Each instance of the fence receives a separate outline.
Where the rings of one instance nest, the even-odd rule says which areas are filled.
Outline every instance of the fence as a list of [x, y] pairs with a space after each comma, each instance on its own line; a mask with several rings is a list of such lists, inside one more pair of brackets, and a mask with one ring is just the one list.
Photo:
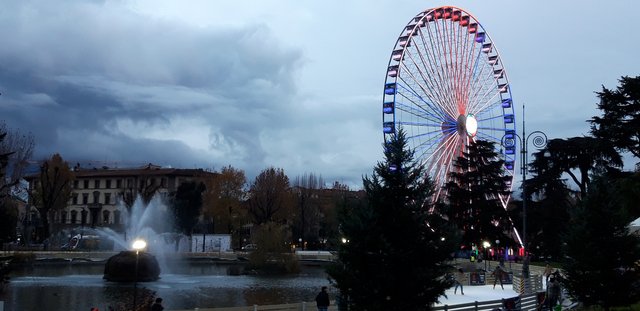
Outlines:
[[[537, 310], [537, 307], [540, 302], [540, 294], [535, 294], [516, 296], [511, 298], [488, 301], [478, 302], [478, 301], [469, 303], [453, 305], [446, 305], [435, 307], [431, 310], [438, 311], [491, 311], [497, 309], [507, 311], [516, 311], [514, 310], [530, 311]], [[271, 305], [237, 307], [217, 308], [200, 308], [184, 310], [171, 310], [174, 311], [262, 311], [312, 311], [316, 310], [315, 303], [309, 302], [303, 302], [299, 303]], [[334, 301], [328, 311], [337, 311]]]
[[[259, 305], [239, 307], [212, 308], [200, 308], [181, 310], [170, 310], [173, 311], [315, 311], [316, 307], [315, 302], [301, 302], [299, 303], [284, 304], [270, 305]], [[338, 310], [333, 300], [328, 310], [331, 311], [336, 311]]]
[[533, 275], [528, 278], [524, 278], [518, 275], [513, 275], [513, 290], [517, 293], [522, 295], [529, 294], [542, 291], [543, 290], [542, 283], [542, 278], [537, 275]]

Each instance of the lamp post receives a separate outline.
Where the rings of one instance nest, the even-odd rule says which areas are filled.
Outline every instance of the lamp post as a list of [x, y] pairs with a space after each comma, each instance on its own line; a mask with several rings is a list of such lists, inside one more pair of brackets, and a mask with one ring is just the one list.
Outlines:
[[[489, 258], [487, 249], [490, 247], [491, 247], [491, 245], [488, 241], [484, 241], [483, 243], [485, 259], [484, 258], [485, 264], [485, 271], [488, 271], [487, 266], [487, 262]], [[490, 263], [488, 268], [490, 269]]]
[[527, 135], [525, 128], [525, 106], [523, 103], [522, 124], [522, 137], [515, 133], [508, 133], [504, 135], [501, 141], [502, 146], [506, 148], [508, 154], [510, 149], [514, 153], [517, 146], [516, 141], [519, 143], [520, 149], [520, 168], [522, 176], [523, 208], [522, 244], [525, 257], [526, 255], [527, 246], [526, 239], [526, 205], [527, 199], [526, 186], [528, 159], [528, 144], [532, 138], [533, 147], [539, 150], [545, 147], [547, 143], [547, 137], [545, 133], [541, 131], [533, 131]]
[[138, 269], [139, 251], [144, 249], [147, 245], [146, 241], [141, 239], [137, 239], [133, 242], [132, 247], [136, 253], [135, 265], [134, 274], [134, 283], [133, 304], [133, 310], [135, 311], [137, 307], [137, 289], [138, 273]]

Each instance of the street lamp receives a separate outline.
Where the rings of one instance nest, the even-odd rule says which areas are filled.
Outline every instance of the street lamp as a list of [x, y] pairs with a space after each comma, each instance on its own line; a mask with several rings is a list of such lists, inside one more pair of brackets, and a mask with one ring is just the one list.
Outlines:
[[522, 244], [524, 255], [526, 255], [527, 246], [526, 239], [526, 204], [527, 200], [526, 187], [526, 177], [528, 162], [528, 150], [527, 150], [530, 139], [532, 139], [533, 147], [539, 150], [545, 147], [547, 143], [547, 137], [545, 133], [541, 131], [533, 131], [527, 135], [525, 129], [525, 106], [523, 103], [522, 124], [522, 137], [515, 133], [508, 133], [504, 135], [500, 144], [508, 150], [514, 151], [517, 145], [516, 142], [518, 142], [520, 147], [520, 168], [522, 176], [523, 208]]
[[[487, 249], [492, 245], [487, 241], [483, 241], [484, 253], [485, 257], [484, 262], [485, 260], [485, 271], [489, 271], [487, 269], [487, 263], [489, 256], [488, 257]], [[489, 263], [489, 267], [490, 269], [490, 265]]]
[[138, 271], [139, 251], [144, 249], [147, 245], [146, 241], [141, 239], [137, 239], [133, 241], [132, 247], [136, 253], [135, 265], [134, 276], [134, 283], [133, 304], [133, 310], [135, 311], [137, 307], [137, 291]]

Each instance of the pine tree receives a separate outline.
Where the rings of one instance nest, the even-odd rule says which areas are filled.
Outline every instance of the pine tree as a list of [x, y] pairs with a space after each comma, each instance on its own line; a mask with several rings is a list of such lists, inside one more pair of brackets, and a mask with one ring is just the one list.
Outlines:
[[593, 180], [589, 194], [573, 212], [567, 234], [564, 239], [564, 257], [563, 268], [566, 278], [563, 283], [571, 296], [587, 306], [600, 305], [606, 310], [613, 306], [624, 306], [637, 302], [640, 298], [640, 272], [637, 268], [637, 263], [640, 259], [640, 238], [629, 233], [628, 225], [631, 218], [621, 204], [622, 199], [617, 187], [609, 180], [603, 179]]
[[598, 117], [593, 117], [590, 122], [592, 126], [591, 133], [597, 138], [604, 139], [611, 142], [618, 150], [631, 152], [636, 158], [640, 158], [640, 76], [634, 77], [625, 76], [619, 80], [620, 84], [615, 90], [610, 90], [603, 87], [601, 92], [597, 93], [600, 100], [597, 108], [602, 111], [602, 116]]
[[386, 144], [384, 153], [386, 161], [377, 163], [371, 178], [365, 177], [363, 181], [366, 198], [361, 205], [353, 205], [343, 209], [340, 215], [340, 227], [346, 242], [340, 247], [338, 262], [327, 270], [334, 283], [349, 303], [350, 310], [428, 310], [451, 284], [444, 276], [451, 269], [449, 262], [458, 240], [452, 227], [441, 216], [430, 212], [430, 206], [433, 184], [425, 174], [422, 166], [413, 161], [413, 151], [408, 150], [404, 132], [402, 130]]
[[463, 231], [463, 241], [464, 245], [480, 244], [483, 240], [493, 241], [497, 239], [504, 241], [511, 237], [504, 234], [511, 231], [512, 224], [507, 213], [500, 200], [509, 194], [508, 177], [504, 175], [502, 167], [504, 162], [499, 159], [492, 143], [482, 140], [478, 140], [468, 146], [468, 151], [464, 152], [462, 156], [458, 158], [454, 165], [455, 169], [449, 174], [450, 180], [445, 186], [447, 190], [447, 198], [449, 207], [448, 218], [457, 225], [459, 229]]

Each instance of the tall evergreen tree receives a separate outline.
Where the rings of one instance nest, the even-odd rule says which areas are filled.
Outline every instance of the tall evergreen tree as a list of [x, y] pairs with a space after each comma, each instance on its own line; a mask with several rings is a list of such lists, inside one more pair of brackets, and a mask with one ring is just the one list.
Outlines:
[[564, 242], [565, 242], [563, 269], [566, 275], [565, 286], [571, 296], [587, 306], [600, 305], [606, 310], [613, 306], [624, 306], [637, 302], [640, 298], [640, 272], [637, 268], [637, 263], [640, 259], [640, 237], [628, 233], [629, 216], [621, 203], [621, 196], [617, 187], [606, 179], [597, 179], [592, 184], [592, 189], [589, 194], [574, 211]]
[[463, 243], [468, 246], [473, 244], [480, 245], [483, 240], [493, 241], [497, 239], [505, 241], [512, 238], [505, 233], [511, 231], [513, 225], [507, 212], [504, 208], [502, 200], [508, 196], [509, 192], [508, 178], [503, 172], [504, 161], [499, 160], [492, 143], [480, 139], [469, 145], [469, 148], [457, 159], [449, 176], [450, 180], [445, 186], [447, 190], [447, 200], [449, 205], [448, 218], [457, 225], [459, 229], [463, 231]]
[[602, 116], [593, 117], [590, 121], [592, 125], [591, 132], [597, 138], [601, 138], [610, 141], [618, 150], [631, 152], [636, 158], [640, 158], [640, 76], [634, 77], [625, 76], [619, 80], [620, 84], [615, 90], [609, 90], [603, 86], [602, 91], [597, 93], [600, 100], [598, 107], [602, 112]]
[[[560, 258], [561, 254], [562, 240], [561, 238], [566, 229], [566, 224], [569, 219], [569, 212], [575, 204], [572, 198], [571, 192], [562, 176], [563, 169], [557, 169], [556, 164], [546, 154], [545, 149], [534, 154], [534, 159], [529, 165], [529, 172], [533, 174], [533, 178], [526, 180], [527, 199], [530, 204], [528, 215], [528, 239], [531, 249], [536, 249], [538, 255], [556, 258]], [[538, 201], [531, 201], [532, 197], [536, 197]]]
[[340, 245], [338, 262], [327, 270], [335, 285], [347, 299], [351, 310], [428, 310], [451, 284], [443, 277], [450, 268], [449, 261], [458, 241], [455, 231], [439, 214], [429, 213], [433, 184], [425, 175], [423, 166], [414, 162], [414, 153], [407, 148], [405, 135], [402, 130], [386, 144], [384, 153], [386, 161], [377, 163], [371, 178], [365, 177], [363, 181], [366, 198], [362, 205], [352, 205], [340, 211], [340, 227], [346, 243]]

